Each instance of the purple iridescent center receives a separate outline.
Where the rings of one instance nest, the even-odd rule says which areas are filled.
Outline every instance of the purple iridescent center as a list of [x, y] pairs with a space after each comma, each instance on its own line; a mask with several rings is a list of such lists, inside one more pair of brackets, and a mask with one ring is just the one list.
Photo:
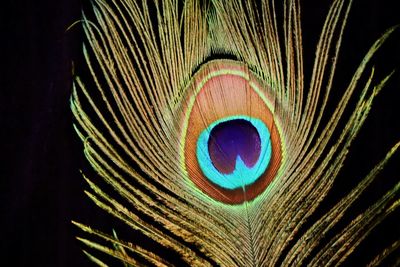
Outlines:
[[234, 171], [237, 157], [239, 156], [245, 165], [250, 168], [256, 164], [259, 158], [261, 151], [261, 142], [259, 134], [257, 130], [249, 121], [242, 119], [235, 119], [233, 120], [225, 121], [218, 124], [211, 130], [208, 142], [208, 151], [212, 162], [215, 168], [222, 173], [229, 174]]

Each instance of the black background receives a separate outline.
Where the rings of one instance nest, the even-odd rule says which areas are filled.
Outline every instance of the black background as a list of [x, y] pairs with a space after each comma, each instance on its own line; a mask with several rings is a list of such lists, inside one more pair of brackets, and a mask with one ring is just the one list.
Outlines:
[[[82, 245], [74, 239], [80, 232], [69, 222], [73, 219], [84, 222], [92, 222], [106, 230], [111, 229], [109, 216], [96, 208], [82, 192], [87, 188], [78, 170], [86, 164], [82, 154], [82, 146], [72, 130], [72, 116], [69, 109], [72, 75], [72, 62], [83, 68], [81, 52], [82, 34], [79, 24], [66, 32], [68, 27], [80, 18], [81, 2], [77, 0], [41, 1], [4, 1], [1, 8], [0, 115], [1, 151], [0, 171], [1, 261], [4, 266], [92, 266], [81, 252]], [[332, 199], [339, 197], [349, 185], [355, 185], [354, 177], [363, 177], [400, 138], [399, 108], [400, 92], [400, 33], [399, 29], [387, 42], [373, 60], [377, 70], [377, 80], [397, 67], [397, 72], [377, 99], [370, 116], [353, 146], [345, 167], [334, 188]], [[346, 32], [338, 68], [336, 98], [344, 92], [339, 90], [346, 84], [369, 46], [389, 27], [400, 23], [400, 18], [395, 0], [357, 0], [354, 4]], [[322, 21], [329, 5], [328, 1], [304, 1], [303, 19], [306, 66], [309, 70], [316, 40], [319, 36]], [[350, 260], [350, 264], [361, 265], [363, 257], [370, 258], [391, 240], [400, 239], [400, 231], [395, 222], [398, 217], [398, 211], [372, 234]], [[399, 179], [399, 157], [395, 156], [379, 179], [367, 193], [362, 202], [378, 197]], [[356, 208], [363, 209], [362, 203]]]

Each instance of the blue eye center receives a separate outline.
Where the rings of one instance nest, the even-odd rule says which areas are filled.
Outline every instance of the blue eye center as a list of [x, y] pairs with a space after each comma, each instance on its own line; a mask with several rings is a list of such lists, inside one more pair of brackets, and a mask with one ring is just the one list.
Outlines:
[[270, 162], [272, 153], [270, 133], [266, 125], [260, 120], [255, 118], [244, 116], [234, 116], [218, 120], [202, 131], [198, 139], [196, 152], [199, 165], [201, 170], [208, 180], [215, 184], [224, 188], [233, 190], [253, 184], [266, 170]]
[[257, 129], [248, 121], [244, 119], [234, 119], [219, 123], [211, 130], [208, 142], [208, 150], [212, 164], [220, 173], [229, 174], [235, 170], [236, 160], [238, 156], [248, 168], [253, 167], [257, 162], [260, 156], [261, 150], [261, 140]]

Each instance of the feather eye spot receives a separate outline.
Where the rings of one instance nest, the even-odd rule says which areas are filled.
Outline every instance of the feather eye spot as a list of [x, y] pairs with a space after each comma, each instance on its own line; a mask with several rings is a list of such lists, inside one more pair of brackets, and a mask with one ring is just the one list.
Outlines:
[[273, 103], [272, 99], [268, 94], [271, 88], [257, 79], [245, 64], [236, 61], [220, 59], [209, 62], [201, 67], [195, 74], [184, 92], [181, 108], [182, 138], [181, 156], [182, 164], [188, 182], [216, 201], [232, 205], [240, 204], [254, 199], [262, 193], [275, 178], [281, 163], [282, 155], [282, 145], [280, 131], [280, 118], [272, 111]]

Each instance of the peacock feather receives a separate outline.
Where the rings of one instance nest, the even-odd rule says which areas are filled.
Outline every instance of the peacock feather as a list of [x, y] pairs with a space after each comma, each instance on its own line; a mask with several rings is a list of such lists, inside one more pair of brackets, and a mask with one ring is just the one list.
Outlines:
[[[150, 243], [143, 242], [139, 239], [127, 241], [76, 222], [78, 227], [92, 235], [94, 239], [78, 238], [87, 246], [116, 258], [127, 265], [137, 266], [144, 265], [172, 266], [171, 257], [164, 257], [162, 251], [178, 256], [183, 263], [192, 266], [258, 266], [291, 265], [329, 266], [342, 264], [366, 237], [371, 230], [400, 205], [399, 182], [372, 205], [344, 223], [342, 219], [400, 146], [398, 142], [364, 179], [322, 214], [317, 212], [336, 180], [351, 145], [368, 115], [374, 99], [392, 74], [376, 83], [373, 68], [366, 69], [369, 61], [395, 28], [391, 28], [371, 46], [338, 100], [333, 100], [335, 74], [342, 37], [352, 0], [333, 0], [321, 32], [310, 77], [304, 77], [300, 0], [275, 1], [163, 0], [158, 1], [112, 0], [93, 0], [93, 20], [83, 15], [83, 28], [87, 39], [83, 51], [91, 78], [86, 80], [76, 77], [71, 100], [71, 107], [76, 120], [75, 128], [84, 145], [84, 154], [96, 173], [96, 178], [84, 176], [91, 189], [87, 194], [98, 206], [117, 218]], [[371, 264], [376, 264], [400, 246], [400, 242], [396, 241], [375, 258]], [[106, 266], [105, 262], [90, 252], [84, 252], [99, 266]]]

